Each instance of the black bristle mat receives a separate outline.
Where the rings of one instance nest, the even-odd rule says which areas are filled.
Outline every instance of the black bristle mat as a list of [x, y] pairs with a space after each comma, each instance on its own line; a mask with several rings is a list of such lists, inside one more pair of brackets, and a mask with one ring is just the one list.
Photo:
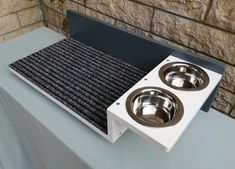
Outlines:
[[67, 38], [59, 42], [28, 56], [9, 65], [9, 67], [37, 86], [70, 109], [85, 119], [103, 132], [107, 134], [107, 120], [106, 109], [130, 88], [142, 78], [147, 73], [123, 61], [105, 54], [104, 53], [75, 40], [71, 38]]

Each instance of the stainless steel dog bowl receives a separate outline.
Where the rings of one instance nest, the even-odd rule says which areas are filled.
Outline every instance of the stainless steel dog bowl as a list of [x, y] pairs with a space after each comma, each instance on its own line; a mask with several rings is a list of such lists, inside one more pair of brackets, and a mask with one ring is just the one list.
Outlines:
[[128, 113], [133, 119], [141, 124], [146, 126], [159, 127], [165, 127], [173, 125], [180, 121], [183, 115], [184, 111], [182, 102], [179, 100], [177, 96], [170, 92], [161, 88], [155, 87], [143, 87], [145, 88], [140, 88], [132, 92], [128, 97], [126, 101], [126, 108]]
[[174, 62], [166, 64], [160, 68], [159, 75], [161, 80], [167, 85], [175, 89], [184, 90], [188, 90], [192, 91], [201, 90], [205, 88], [209, 83], [209, 78], [206, 72], [202, 69], [195, 65], [183, 62]]

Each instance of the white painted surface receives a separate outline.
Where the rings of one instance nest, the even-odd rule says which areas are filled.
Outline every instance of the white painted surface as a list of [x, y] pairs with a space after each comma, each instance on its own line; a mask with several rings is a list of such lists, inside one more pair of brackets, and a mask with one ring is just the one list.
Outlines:
[[[208, 86], [204, 89], [199, 91], [185, 91], [173, 89], [162, 82], [159, 76], [159, 69], [164, 65], [168, 63], [175, 62], [187, 62], [183, 60], [173, 56], [169, 56], [162, 62], [157, 66], [135, 85], [116, 101], [120, 103], [120, 106], [115, 103], [111, 105], [108, 109], [107, 113], [112, 117], [123, 124], [125, 126], [156, 145], [161, 148], [168, 152], [174, 145], [184, 131], [190, 123], [191, 121], [198, 112], [211, 93], [215, 88], [218, 84], [221, 78], [221, 75], [217, 73], [201, 67], [208, 75], [210, 79]], [[139, 88], [148, 86], [153, 86], [162, 88], [167, 90], [173, 93], [180, 99], [183, 104], [184, 108], [184, 113], [183, 117], [177, 124], [173, 126], [160, 128], [156, 127], [150, 127], [142, 125], [137, 122], [131, 118], [127, 112], [126, 107], [126, 100], [130, 93]]]

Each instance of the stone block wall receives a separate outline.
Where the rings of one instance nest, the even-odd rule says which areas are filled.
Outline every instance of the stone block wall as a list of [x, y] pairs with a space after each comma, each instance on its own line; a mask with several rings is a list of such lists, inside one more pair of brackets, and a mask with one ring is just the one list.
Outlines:
[[44, 26], [43, 19], [43, 17], [39, 0], [1, 0], [0, 3], [0, 43], [20, 35], [30, 31]]
[[[231, 0], [227, 1], [223, 0], [147, 0], [65, 0], [63, 4], [57, 3], [50, 0], [39, 0], [40, 2], [33, 0], [13, 0], [17, 5], [9, 5], [9, 1], [3, 0], [3, 4], [0, 4], [0, 41], [7, 39], [21, 33], [37, 27], [42, 24], [42, 18], [44, 18], [44, 23], [50, 28], [62, 34], [68, 35], [65, 25], [66, 9], [72, 9], [104, 21], [117, 26], [137, 33], [169, 44], [204, 56], [224, 62], [228, 66], [220, 85], [219, 90], [213, 104], [214, 108], [225, 113], [225, 114], [235, 118], [235, 0]], [[44, 17], [42, 17], [39, 8], [40, 3], [42, 11]]]

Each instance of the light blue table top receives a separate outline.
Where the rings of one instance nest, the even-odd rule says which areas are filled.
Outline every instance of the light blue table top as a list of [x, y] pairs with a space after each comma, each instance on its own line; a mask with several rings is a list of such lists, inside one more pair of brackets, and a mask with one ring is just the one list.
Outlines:
[[133, 169], [149, 169], [153, 168], [166, 169], [231, 169], [235, 168], [234, 158], [235, 152], [235, 120], [232, 119], [212, 109], [207, 113], [200, 111], [173, 149], [168, 154], [158, 149], [129, 130], [113, 145], [62, 109], [11, 73], [8, 69], [8, 64], [26, 56], [60, 40], [64, 37], [46, 28], [42, 28], [0, 45], [0, 86], [20, 104], [42, 125], [50, 131], [53, 135], [59, 139], [80, 158], [92, 168], [103, 169]]

